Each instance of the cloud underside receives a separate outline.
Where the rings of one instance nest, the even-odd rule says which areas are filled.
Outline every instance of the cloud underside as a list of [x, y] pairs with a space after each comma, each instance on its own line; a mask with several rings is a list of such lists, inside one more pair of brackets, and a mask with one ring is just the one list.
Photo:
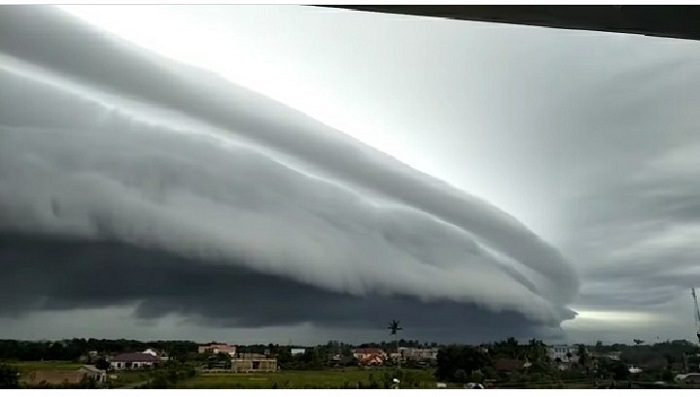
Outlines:
[[230, 261], [223, 263], [197, 261], [165, 252], [145, 249], [121, 243], [75, 240], [23, 235], [3, 235], [0, 245], [0, 261], [11, 264], [0, 269], [0, 286], [3, 291], [4, 304], [0, 310], [1, 315], [13, 316], [32, 311], [98, 308], [137, 303], [137, 318], [152, 320], [172, 313], [195, 319], [202, 325], [241, 327], [283, 326], [308, 322], [321, 327], [352, 329], [377, 329], [379, 335], [389, 318], [401, 318], [413, 336], [438, 340], [478, 340], [510, 336], [525, 337], [542, 333], [541, 325], [528, 320], [522, 314], [510, 311], [495, 313], [473, 305], [444, 300], [425, 302], [410, 296], [384, 296], [380, 294], [357, 296], [332, 292], [280, 277], [250, 270], [245, 266], [231, 266]]
[[[155, 318], [172, 312], [232, 326], [261, 326], [309, 322], [325, 326], [372, 327], [396, 316], [422, 329], [461, 333], [464, 327], [486, 335], [505, 324], [504, 336], [532, 329], [554, 327], [574, 314], [565, 306], [575, 296], [579, 282], [573, 269], [557, 252], [519, 222], [489, 204], [408, 168], [379, 152], [273, 102], [210, 75], [143, 54], [123, 43], [109, 40], [53, 11], [21, 8], [0, 13], [0, 52], [56, 73], [29, 72], [22, 68], [0, 70], [0, 177], [1, 283], [10, 304], [1, 309], [7, 315], [24, 311], [106, 306], [139, 301], [138, 316]], [[145, 121], [152, 106], [175, 111], [167, 121]], [[26, 32], [21, 19], [43, 20], [40, 31]]]

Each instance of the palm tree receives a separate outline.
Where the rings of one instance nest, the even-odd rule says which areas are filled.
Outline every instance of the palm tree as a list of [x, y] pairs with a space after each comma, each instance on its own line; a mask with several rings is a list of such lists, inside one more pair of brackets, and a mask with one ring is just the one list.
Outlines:
[[[391, 331], [390, 334], [393, 335], [397, 335], [398, 331], [400, 331], [404, 329], [399, 325], [399, 321], [395, 320], [392, 320], [387, 328]], [[399, 353], [398, 344], [398, 336], [395, 337], [395, 342], [397, 351], [397, 355]], [[398, 367], [400, 370], [401, 366], [401, 358], [399, 355], [398, 360]]]

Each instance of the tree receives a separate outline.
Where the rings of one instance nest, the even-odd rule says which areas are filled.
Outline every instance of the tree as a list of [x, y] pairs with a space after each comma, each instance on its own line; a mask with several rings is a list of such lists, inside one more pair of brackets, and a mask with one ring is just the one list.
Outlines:
[[629, 378], [629, 372], [627, 366], [619, 362], [616, 362], [611, 365], [609, 369], [613, 376], [614, 381], [615, 380], [625, 380]]
[[105, 358], [100, 358], [96, 361], [95, 366], [96, 368], [100, 370], [108, 370], [110, 367], [110, 365]]
[[15, 368], [4, 364], [0, 364], [0, 389], [14, 389], [19, 388], [19, 379], [18, 370]]
[[675, 364], [676, 360], [673, 355], [668, 353], [664, 353], [664, 358], [666, 361], [668, 371], [673, 369], [673, 364]]
[[638, 339], [634, 339], [633, 341], [636, 346], [640, 346], [640, 345], [644, 344], [645, 341], [643, 340]]
[[455, 377], [458, 370], [464, 370], [467, 376], [477, 370], [484, 368], [489, 362], [488, 357], [480, 351], [469, 346], [458, 346], [452, 345], [439, 350], [437, 358], [437, 368], [436, 375], [439, 380], [456, 381]]
[[578, 347], [577, 355], [579, 356], [579, 364], [585, 367], [587, 362], [588, 356], [585, 346], [586, 345], [580, 344]]
[[462, 383], [466, 383], [468, 379], [468, 378], [467, 374], [465, 370], [460, 368], [456, 370], [453, 376], [453, 377], [456, 382]]

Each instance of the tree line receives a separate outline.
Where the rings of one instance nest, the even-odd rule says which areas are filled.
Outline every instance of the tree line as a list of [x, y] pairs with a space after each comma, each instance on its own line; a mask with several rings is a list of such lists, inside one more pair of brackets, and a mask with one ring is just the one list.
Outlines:
[[5, 339], [0, 341], [0, 360], [13, 361], [76, 361], [91, 351], [96, 351], [102, 354], [115, 354], [126, 352], [142, 351], [150, 347], [168, 352], [171, 357], [185, 356], [189, 353], [197, 353], [198, 344], [191, 341], [155, 341], [145, 342], [134, 340], [121, 339], [113, 340], [109, 339], [81, 338], [75, 338], [59, 341], [25, 341]]

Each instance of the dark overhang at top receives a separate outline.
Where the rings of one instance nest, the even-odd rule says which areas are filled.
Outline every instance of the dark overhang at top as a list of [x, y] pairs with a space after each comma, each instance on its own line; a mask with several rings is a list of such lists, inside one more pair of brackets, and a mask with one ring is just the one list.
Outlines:
[[556, 28], [640, 34], [652, 36], [696, 40], [700, 40], [700, 6], [646, 6], [642, 5], [622, 6], [602, 5], [604, 6], [542, 5], [529, 6], [523, 5], [361, 5], [332, 5], [327, 7], [343, 8], [361, 11], [413, 15], [488, 22], [533, 25]]

